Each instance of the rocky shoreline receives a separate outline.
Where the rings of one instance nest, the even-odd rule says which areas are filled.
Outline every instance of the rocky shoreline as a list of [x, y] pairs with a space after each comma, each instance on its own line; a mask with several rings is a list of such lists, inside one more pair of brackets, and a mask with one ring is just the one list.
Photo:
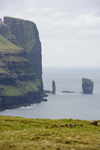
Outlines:
[[17, 108], [22, 107], [26, 107], [35, 103], [41, 103], [43, 100], [43, 102], [47, 102], [47, 99], [43, 98], [45, 97], [40, 96], [40, 93], [29, 92], [28, 94], [21, 96], [23, 95], [17, 96], [4, 96], [0, 97], [4, 100], [1, 101], [0, 99], [0, 111], [3, 111], [9, 109]]
[[84, 92], [80, 92], [72, 91], [62, 91], [62, 93], [82, 93]]

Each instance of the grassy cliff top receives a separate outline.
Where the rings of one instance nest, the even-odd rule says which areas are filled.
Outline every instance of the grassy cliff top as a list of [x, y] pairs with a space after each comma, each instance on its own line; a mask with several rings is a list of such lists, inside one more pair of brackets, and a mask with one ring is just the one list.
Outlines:
[[30, 51], [35, 44], [38, 43], [37, 46], [40, 46], [40, 44], [38, 32], [37, 28], [35, 23], [31, 21], [18, 18], [9, 17], [5, 16], [7, 17], [4, 17], [4, 23], [8, 25], [9, 26], [11, 31], [13, 35], [17, 38], [18, 42], [21, 46], [22, 47], [28, 52], [30, 52]]
[[82, 78], [82, 83], [92, 84], [94, 82], [91, 80], [86, 78]]
[[16, 51], [14, 50], [19, 50], [23, 49], [13, 44], [1, 35], [0, 36], [0, 52], [11, 52], [11, 53]]
[[[89, 124], [92, 122], [83, 120], [61, 119], [62, 120], [41, 119], [32, 119], [17, 117], [0, 116], [0, 150], [7, 150], [11, 149], [18, 150], [64, 150], [100, 150], [100, 121], [98, 121], [98, 125], [97, 126]], [[71, 128], [70, 129], [69, 124], [77, 124]], [[66, 125], [67, 123], [68, 127], [62, 126]], [[81, 123], [84, 126], [80, 126]]]
[[17, 18], [9, 16], [5, 16], [4, 18], [8, 18], [17, 20], [28, 21], [34, 23], [34, 22], [27, 20], [21, 18]]

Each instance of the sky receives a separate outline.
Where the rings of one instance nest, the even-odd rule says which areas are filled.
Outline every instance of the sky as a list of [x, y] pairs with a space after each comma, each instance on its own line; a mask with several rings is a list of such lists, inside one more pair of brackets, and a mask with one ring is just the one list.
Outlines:
[[24, 19], [32, 21], [36, 24], [39, 32], [39, 35], [42, 46], [42, 66], [45, 67], [100, 67], [100, 0], [0, 0], [0, 17], [2, 20], [4, 16], [10, 16]]

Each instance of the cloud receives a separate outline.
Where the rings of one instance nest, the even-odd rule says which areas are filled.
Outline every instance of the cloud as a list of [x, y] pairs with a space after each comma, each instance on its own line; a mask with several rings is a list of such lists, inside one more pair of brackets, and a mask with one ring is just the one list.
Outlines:
[[14, 17], [21, 18], [35, 22], [38, 28], [40, 36], [40, 39], [42, 43], [43, 61], [43, 66], [100, 66], [100, 61], [99, 57], [100, 53], [99, 51], [100, 47], [99, 41], [100, 37], [100, 1], [98, 0], [64, 0], [49, 0], [51, 1], [43, 0], [19, 0], [15, 1], [11, 0], [4, 0], [0, 2], [0, 10], [1, 18], [4, 16], [10, 16]]

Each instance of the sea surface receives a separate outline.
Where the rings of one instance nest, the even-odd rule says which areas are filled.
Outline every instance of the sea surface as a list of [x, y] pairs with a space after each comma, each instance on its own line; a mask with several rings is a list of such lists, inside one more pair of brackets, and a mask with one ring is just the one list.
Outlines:
[[[43, 102], [36, 104], [31, 105], [27, 107], [23, 107], [15, 109], [12, 109], [0, 112], [0, 115], [9, 116], [18, 116], [30, 118], [42, 118], [59, 119], [63, 119], [67, 118], [68, 119], [70, 118], [75, 119], [94, 120], [100, 120], [100, 68], [48, 68], [44, 67], [43, 70], [43, 75], [44, 89], [47, 90], [52, 90], [52, 81], [54, 78], [56, 85], [56, 94], [54, 95], [50, 94], [47, 98], [48, 102]], [[91, 79], [94, 83], [94, 89], [93, 94], [83, 94], [78, 92], [82, 92], [82, 78], [87, 78]], [[62, 93], [62, 91], [74, 91], [77, 93]]]

